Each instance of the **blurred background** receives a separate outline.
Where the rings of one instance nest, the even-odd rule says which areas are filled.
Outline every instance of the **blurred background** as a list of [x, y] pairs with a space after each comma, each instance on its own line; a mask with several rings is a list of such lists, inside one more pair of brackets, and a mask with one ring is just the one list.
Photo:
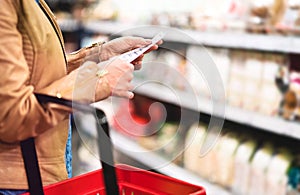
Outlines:
[[[134, 85], [156, 78], [159, 82], [150, 86], [135, 89], [135, 98], [129, 102], [116, 98], [111, 106], [111, 99], [94, 104], [105, 110], [109, 118], [115, 147], [116, 163], [126, 163], [181, 179], [205, 187], [209, 195], [214, 194], [267, 195], [295, 195], [300, 194], [300, 68], [300, 0], [188, 0], [184, 1], [132, 0], [47, 0], [48, 5], [52, 8], [62, 29], [67, 52], [70, 52], [100, 40], [107, 40], [123, 35], [121, 31], [145, 25], [166, 26], [185, 33], [196, 41], [184, 40], [175, 36], [165, 36], [163, 47], [146, 55], [144, 61], [148, 62], [136, 74]], [[215, 135], [218, 141], [206, 155], [200, 156], [200, 150], [204, 139], [208, 134], [208, 125], [211, 118], [218, 117], [211, 113], [211, 89], [207, 85], [203, 76], [195, 70], [189, 60], [197, 58], [204, 52], [213, 60], [223, 81], [225, 92], [226, 111], [224, 125], [220, 135]], [[100, 164], [97, 156], [95, 136], [88, 132], [81, 132], [80, 137], [74, 129], [73, 144], [74, 166], [74, 176], [99, 168]], [[149, 108], [157, 102], [164, 106], [167, 113], [166, 121], [161, 122], [162, 109], [154, 109], [154, 118], [149, 115]], [[187, 84], [167, 68], [147, 64], [156, 61], [166, 64], [186, 79]], [[185, 100], [179, 103], [169, 94], [164, 85], [169, 86]], [[182, 116], [196, 115], [202, 116], [197, 120], [185, 120], [183, 126], [178, 126]], [[142, 31], [132, 35], [150, 38], [155, 34]], [[198, 104], [190, 101], [191, 94], [188, 85], [193, 88]], [[150, 151], [146, 155], [142, 156], [132, 150]], [[141, 132], [148, 136], [134, 136], [128, 132]], [[157, 163], [167, 164], [162, 170], [156, 167]], [[129, 108], [130, 114], [123, 110], [124, 106]], [[134, 119], [135, 124], [128, 119], [128, 114]], [[173, 140], [167, 147], [159, 147]], [[121, 121], [126, 125], [120, 125], [117, 121]], [[136, 122], [143, 126], [135, 126]]]

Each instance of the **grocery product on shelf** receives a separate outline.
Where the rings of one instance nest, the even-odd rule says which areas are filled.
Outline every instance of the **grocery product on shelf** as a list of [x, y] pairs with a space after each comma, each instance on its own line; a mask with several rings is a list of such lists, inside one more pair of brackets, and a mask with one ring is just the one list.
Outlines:
[[177, 135], [178, 128], [179, 128], [178, 124], [172, 123], [165, 123], [162, 127], [158, 133], [158, 137], [157, 137], [159, 145], [162, 147], [162, 153], [166, 155], [168, 158], [168, 156], [172, 156], [172, 152], [173, 153], [177, 143], [177, 139], [179, 139]]
[[282, 148], [272, 157], [271, 162], [270, 162], [266, 172], [266, 176], [267, 180], [265, 194], [283, 195], [284, 194], [288, 191], [287, 186], [288, 188], [288, 177], [287, 173], [291, 165], [293, 160], [293, 156], [291, 152], [289, 150]]
[[238, 137], [239, 135], [232, 133], [228, 133], [224, 135], [220, 141], [220, 143], [218, 146], [219, 148], [216, 155], [216, 165], [217, 163], [216, 170], [216, 183], [217, 183], [225, 188], [230, 188], [232, 185], [234, 177], [234, 157], [236, 154], [236, 150], [240, 142]]
[[200, 158], [202, 158], [200, 155], [200, 150], [202, 146], [203, 140], [205, 136], [205, 133], [206, 129], [204, 124], [198, 124], [196, 121], [190, 128], [187, 133], [185, 141], [184, 160], [184, 167], [188, 170], [195, 172], [199, 170], [202, 165], [200, 162]]
[[[299, 81], [300, 75], [298, 71], [291, 71], [289, 74], [286, 82], [283, 81], [285, 81], [283, 77], [284, 76], [277, 76], [276, 82], [278, 87], [281, 91], [283, 97], [282, 97], [280, 106], [279, 111], [280, 116], [287, 120], [299, 120], [300, 111], [299, 110], [299, 100], [300, 88]], [[286, 70], [281, 70], [282, 73]]]
[[[290, 75], [290, 80], [289, 89], [287, 93], [289, 92], [289, 93], [293, 94], [293, 98], [289, 97], [286, 100], [291, 103], [290, 107], [289, 108], [293, 113], [291, 117], [293, 119], [299, 119], [300, 115], [299, 99], [300, 91], [300, 73], [298, 72], [291, 72]], [[290, 104], [284, 104], [287, 106]], [[292, 100], [288, 99], [291, 98]]]
[[154, 130], [153, 129], [154, 134], [149, 135], [141, 137], [138, 138], [138, 143], [142, 146], [150, 150], [157, 151], [155, 152], [159, 152], [162, 154], [168, 159], [172, 157], [175, 151], [178, 137], [177, 134], [178, 129], [178, 125], [173, 123], [165, 123], [160, 129]]
[[241, 97], [242, 101], [243, 108], [250, 111], [258, 112], [260, 104], [263, 99], [260, 99], [259, 94], [261, 93], [256, 93], [261, 91], [262, 80], [263, 60], [263, 54], [262, 54], [258, 52], [247, 52], [245, 58], [243, 74], [244, 82], [244, 92]]
[[191, 15], [191, 27], [198, 30], [205, 31], [224, 31], [228, 30], [243, 31], [245, 30], [246, 23], [245, 18], [247, 14], [247, 10], [245, 1], [241, 2], [236, 0], [204, 0], [196, 7], [192, 10]]
[[288, 90], [284, 95], [282, 109], [282, 115], [284, 119], [289, 120], [295, 120], [296, 116], [297, 100], [297, 96], [295, 92], [291, 90]]
[[300, 166], [299, 155], [296, 155], [292, 164], [288, 171], [287, 176], [288, 174], [288, 191], [287, 195], [298, 195], [300, 192]]
[[[198, 161], [199, 165], [198, 169], [196, 173], [197, 173], [202, 177], [213, 183], [215, 183], [217, 179], [216, 167], [217, 165], [217, 154], [220, 147], [219, 146], [219, 145], [221, 142], [222, 141], [218, 141], [207, 151], [200, 156]], [[205, 134], [205, 138], [204, 139], [208, 136], [214, 137], [212, 138], [216, 140], [220, 140], [222, 139], [220, 135], [213, 132], [214, 133]]]
[[88, 7], [84, 10], [88, 20], [109, 20], [113, 21], [117, 19], [118, 17], [118, 10], [116, 7], [116, 6], [112, 0], [102, 0], [95, 3]]
[[187, 82], [191, 85], [193, 89], [195, 94], [200, 96], [203, 97], [210, 98], [210, 90], [207, 83], [207, 78], [205, 77], [210, 75], [204, 75], [204, 73], [200, 65], [193, 61], [195, 59], [199, 59], [199, 56], [208, 57], [208, 52], [204, 47], [191, 45], [187, 48], [186, 52], [187, 60], [186, 68], [186, 72]]
[[287, 66], [287, 60], [286, 55], [275, 54], [269, 53], [271, 54], [264, 54], [263, 65], [263, 69], [261, 85], [261, 93], [259, 94], [260, 102], [259, 112], [267, 115], [274, 116], [279, 114], [280, 104], [282, 100], [283, 96], [283, 92], [278, 88], [276, 81], [277, 75], [281, 68], [286, 68]]
[[257, 143], [258, 142], [253, 139], [248, 139], [240, 144], [238, 147], [234, 160], [234, 176], [231, 190], [236, 194], [247, 194], [248, 189], [249, 185], [250, 176], [250, 167], [251, 159], [256, 151]]
[[228, 103], [233, 106], [238, 107], [242, 107], [243, 105], [242, 98], [244, 91], [244, 82], [245, 84], [244, 75], [244, 69], [245, 63], [244, 65], [245, 56], [245, 52], [241, 51], [234, 51], [230, 52], [231, 56], [230, 55], [231, 61], [231, 66], [229, 76], [228, 86], [227, 90], [228, 98]]
[[276, 24], [280, 21], [283, 15], [285, 8], [285, 4], [283, 0], [270, 0], [272, 1], [266, 0], [257, 0], [252, 2], [250, 5], [250, 11], [249, 22], [248, 31], [254, 32], [265, 33], [269, 31], [274, 31], [273, 29]]
[[228, 84], [230, 68], [231, 63], [230, 56], [230, 52], [228, 49], [220, 48], [211, 48], [209, 47], [205, 49], [207, 49], [208, 53], [211, 57], [215, 64], [222, 79], [223, 84], [225, 89], [229, 88], [228, 87]]
[[299, 35], [300, 16], [299, 12], [300, 6], [300, 2], [297, 0], [289, 0], [287, 3], [287, 7], [282, 20], [279, 27], [281, 27], [281, 29], [286, 29], [287, 32], [285, 33], [288, 34]]
[[266, 194], [266, 191], [267, 179], [265, 176], [266, 171], [272, 158], [274, 151], [274, 146], [270, 143], [265, 143], [264, 145], [257, 150], [251, 162], [250, 171], [250, 179], [248, 189], [248, 193], [246, 194], [253, 195], [261, 195]]
[[175, 123], [166, 123], [166, 125], [165, 123], [159, 132], [158, 131], [158, 136], [157, 138], [158, 142], [161, 147], [160, 152], [162, 156], [167, 159], [178, 165], [182, 165], [183, 161], [184, 143], [183, 134], [186, 130], [182, 128], [179, 124]]

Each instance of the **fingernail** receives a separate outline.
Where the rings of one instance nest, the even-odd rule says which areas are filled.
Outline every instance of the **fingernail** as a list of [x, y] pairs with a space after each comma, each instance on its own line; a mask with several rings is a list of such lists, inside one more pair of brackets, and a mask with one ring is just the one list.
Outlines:
[[129, 99], [132, 99], [134, 96], [135, 95], [131, 92], [129, 95]]
[[145, 40], [146, 44], [151, 44], [153, 42], [151, 40], [147, 39]]

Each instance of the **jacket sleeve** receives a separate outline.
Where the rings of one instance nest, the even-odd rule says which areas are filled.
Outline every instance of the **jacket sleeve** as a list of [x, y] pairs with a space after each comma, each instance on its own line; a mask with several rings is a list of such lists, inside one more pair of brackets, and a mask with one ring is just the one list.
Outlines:
[[37, 101], [34, 94], [34, 90], [33, 86], [27, 85], [29, 74], [29, 69], [22, 50], [22, 37], [17, 28], [17, 24], [18, 18], [17, 14], [18, 8], [18, 1], [6, 0], [1, 0], [0, 13], [0, 83], [0, 141], [2, 142], [11, 143], [20, 141], [33, 136], [37, 136], [67, 117], [68, 115], [66, 111], [55, 106], [42, 107]]

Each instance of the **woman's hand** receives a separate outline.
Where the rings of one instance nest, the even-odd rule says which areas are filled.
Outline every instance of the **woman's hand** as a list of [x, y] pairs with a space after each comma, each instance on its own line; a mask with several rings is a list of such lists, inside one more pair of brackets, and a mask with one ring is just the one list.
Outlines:
[[[108, 42], [103, 45], [102, 51], [100, 54], [100, 58], [106, 60], [112, 57], [120, 55], [126, 52], [137, 48], [146, 46], [152, 43], [150, 39], [145, 39], [140, 37], [124, 36], [126, 37], [122, 37], [114, 39]], [[134, 63], [134, 67], [136, 70], [141, 68], [142, 60], [144, 55], [142, 53], [142, 55], [132, 62], [133, 65]], [[153, 50], [156, 50], [158, 47], [162, 42], [163, 41], [159, 41], [158, 43], [153, 46], [148, 50], [144, 53], [147, 53]]]
[[[88, 61], [92, 61], [97, 63], [108, 60], [113, 57], [120, 55], [128, 51], [151, 44], [151, 39], [146, 39], [139, 37], [125, 36], [127, 37], [122, 37], [114, 39], [104, 44], [100, 43], [99, 45], [95, 44], [93, 46], [80, 49], [80, 50], [73, 52], [67, 55], [68, 67], [68, 73], [69, 73], [81, 66], [84, 62]], [[140, 69], [142, 64], [142, 60], [144, 55], [143, 54], [131, 63], [134, 64], [134, 69], [136, 70]], [[158, 49], [158, 45], [162, 44], [162, 40], [156, 44], [149, 49], [145, 53]]]
[[[119, 59], [120, 58], [115, 58], [104, 62], [98, 63], [98, 64], [92, 61], [87, 61], [81, 66], [77, 69], [73, 71], [65, 77], [62, 78], [53, 83], [49, 88], [45, 88], [47, 94], [72, 100], [77, 101], [91, 103], [99, 101], [107, 98], [112, 95], [131, 99], [134, 95], [131, 91], [133, 87], [130, 82], [132, 81], [133, 77], [134, 66], [132, 64]], [[41, 90], [40, 93], [44, 93]]]
[[96, 64], [95, 62], [89, 61], [84, 63], [79, 69], [73, 72], [77, 72], [75, 81], [76, 80], [75, 84], [73, 88], [73, 99], [88, 102], [96, 102], [104, 99], [112, 95], [114, 96], [123, 97], [131, 99], [135, 95], [130, 91], [134, 88], [130, 83], [133, 77], [134, 66], [117, 58], [115, 58], [107, 61]]
[[[99, 69], [97, 73], [97, 74], [101, 81], [101, 79], [105, 79], [109, 85], [111, 90], [111, 95], [128, 98], [131, 99], [135, 95], [130, 91], [134, 88], [133, 87], [131, 83], [133, 76], [134, 67], [132, 64], [119, 59], [120, 58], [115, 58], [110, 60], [104, 64], [102, 63], [98, 64]], [[101, 93], [101, 89], [100, 89], [95, 90]]]

